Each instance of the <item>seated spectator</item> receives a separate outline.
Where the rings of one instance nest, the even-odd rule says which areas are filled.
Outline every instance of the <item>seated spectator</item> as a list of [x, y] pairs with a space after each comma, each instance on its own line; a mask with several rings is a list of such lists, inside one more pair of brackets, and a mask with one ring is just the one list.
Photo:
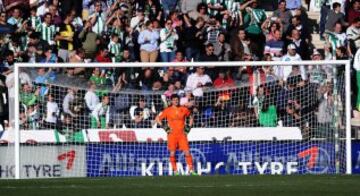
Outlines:
[[310, 34], [307, 26], [306, 26], [301, 23], [301, 19], [300, 16], [293, 16], [291, 20], [291, 23], [285, 33], [285, 38], [289, 40], [292, 40], [292, 33], [294, 29], [298, 30], [300, 33], [300, 37], [301, 39], [306, 41], [309, 42], [311, 34], [310, 36]]
[[276, 31], [278, 30], [281, 32], [281, 36], [283, 33], [283, 29], [284, 29], [281, 22], [276, 22], [280, 19], [277, 19], [277, 21], [273, 21], [272, 18], [268, 19], [265, 20], [261, 27], [266, 38], [266, 42], [276, 39], [274, 37]]
[[291, 35], [287, 41], [286, 45], [293, 44], [296, 46], [296, 51], [300, 56], [303, 60], [309, 60], [310, 58], [309, 43], [308, 45], [307, 41], [302, 38], [301, 39], [300, 31], [296, 29], [293, 29], [291, 33]]
[[111, 59], [109, 57], [109, 51], [107, 47], [105, 46], [100, 46], [95, 59], [96, 59], [96, 62], [103, 63], [107, 63], [111, 62]]
[[96, 105], [94, 109], [91, 113], [91, 128], [95, 128], [93, 129], [100, 128], [102, 129], [109, 128], [110, 114], [110, 104], [109, 106], [110, 101], [109, 96], [106, 95], [102, 97], [102, 101]]
[[196, 72], [190, 75], [187, 80], [186, 84], [186, 88], [192, 91], [192, 92], [195, 97], [199, 97], [203, 96], [203, 88], [207, 86], [211, 86], [212, 85], [212, 81], [210, 77], [208, 75], [204, 74], [205, 70], [205, 67], [197, 67], [196, 70]]
[[347, 13], [347, 20], [349, 24], [353, 24], [355, 19], [360, 17], [360, 1], [358, 0], [354, 0], [350, 3], [352, 4], [350, 8]]

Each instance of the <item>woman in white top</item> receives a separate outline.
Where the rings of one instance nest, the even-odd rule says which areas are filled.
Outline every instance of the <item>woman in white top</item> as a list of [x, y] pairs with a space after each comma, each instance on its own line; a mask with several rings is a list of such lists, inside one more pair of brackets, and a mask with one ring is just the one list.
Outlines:
[[160, 53], [162, 62], [171, 62], [175, 59], [176, 43], [175, 43], [178, 39], [179, 37], [177, 33], [175, 28], [173, 28], [171, 19], [167, 19], [165, 24], [165, 28], [161, 29], [160, 34], [160, 41], [161, 39], [160, 48]]

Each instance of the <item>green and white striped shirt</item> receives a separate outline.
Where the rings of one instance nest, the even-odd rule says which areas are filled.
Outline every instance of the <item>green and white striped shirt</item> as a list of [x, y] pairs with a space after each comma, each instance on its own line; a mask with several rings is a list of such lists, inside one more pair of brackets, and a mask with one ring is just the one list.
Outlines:
[[232, 12], [236, 12], [240, 11], [240, 6], [241, 0], [223, 0], [223, 2], [225, 9]]
[[51, 45], [53, 45], [55, 44], [54, 39], [54, 37], [56, 33], [56, 29], [55, 25], [49, 25], [49, 26], [45, 23], [43, 21], [43, 23], [37, 26], [36, 31], [37, 32], [41, 33], [41, 39], [45, 40], [46, 41]]
[[96, 22], [93, 26], [92, 28], [93, 32], [97, 33], [95, 34], [100, 34], [104, 31], [107, 29], [105, 29], [106, 25], [105, 27], [106, 19], [106, 15], [103, 13], [102, 12], [99, 16], [99, 13], [95, 13], [89, 18], [96, 17], [97, 17]]
[[38, 26], [39, 25], [41, 24], [41, 18], [38, 16], [31, 16], [30, 19], [31, 23], [31, 27], [34, 29], [36, 29]]
[[[214, 6], [221, 5], [223, 5], [223, 0], [203, 0], [203, 4], [204, 3], [208, 4], [206, 5], [210, 4]], [[216, 10], [208, 8], [208, 12], [210, 16], [216, 16], [219, 12], [220, 11]]]
[[112, 41], [111, 40], [108, 46], [108, 48], [111, 54], [112, 54], [112, 59], [111, 57], [112, 62], [120, 62], [121, 60], [121, 45], [120, 43], [116, 43]]
[[347, 42], [347, 38], [345, 33], [341, 33], [341, 34], [333, 32], [327, 32], [328, 36], [328, 40], [331, 45], [332, 49], [333, 56], [334, 55], [336, 54], [336, 48], [343, 46], [346, 46]]

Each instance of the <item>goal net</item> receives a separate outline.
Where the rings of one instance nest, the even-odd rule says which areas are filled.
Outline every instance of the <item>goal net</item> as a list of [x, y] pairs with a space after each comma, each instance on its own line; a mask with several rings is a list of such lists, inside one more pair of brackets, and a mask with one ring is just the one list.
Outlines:
[[[163, 128], [156, 124], [155, 117], [164, 109], [170, 105], [170, 95], [177, 94], [180, 98], [180, 104], [190, 110], [195, 123], [187, 135], [195, 171], [202, 175], [227, 174], [235, 175], [252, 174], [323, 174], [350, 173], [350, 163], [349, 101], [349, 92], [346, 75], [349, 65], [347, 61], [312, 62], [243, 62], [151, 64], [134, 63], [124, 64], [38, 64], [34, 65], [24, 64], [16, 65], [14, 74], [16, 90], [14, 103], [16, 107], [13, 128], [6, 129], [1, 137], [1, 141], [9, 145], [1, 147], [1, 167], [9, 167], [10, 175], [0, 177], [18, 178], [148, 176], [172, 175], [172, 171], [167, 146], [167, 134]], [[176, 158], [179, 172], [184, 175], [188, 173], [183, 152], [177, 151]]]

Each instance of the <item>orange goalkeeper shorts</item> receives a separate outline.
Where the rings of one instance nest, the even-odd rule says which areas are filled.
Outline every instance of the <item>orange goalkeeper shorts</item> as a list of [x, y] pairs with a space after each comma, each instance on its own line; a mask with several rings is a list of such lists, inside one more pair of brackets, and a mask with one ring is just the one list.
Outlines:
[[176, 151], [178, 149], [184, 151], [189, 151], [190, 148], [189, 147], [187, 136], [186, 134], [173, 134], [169, 133], [167, 137], [168, 141], [168, 147], [169, 151]]

